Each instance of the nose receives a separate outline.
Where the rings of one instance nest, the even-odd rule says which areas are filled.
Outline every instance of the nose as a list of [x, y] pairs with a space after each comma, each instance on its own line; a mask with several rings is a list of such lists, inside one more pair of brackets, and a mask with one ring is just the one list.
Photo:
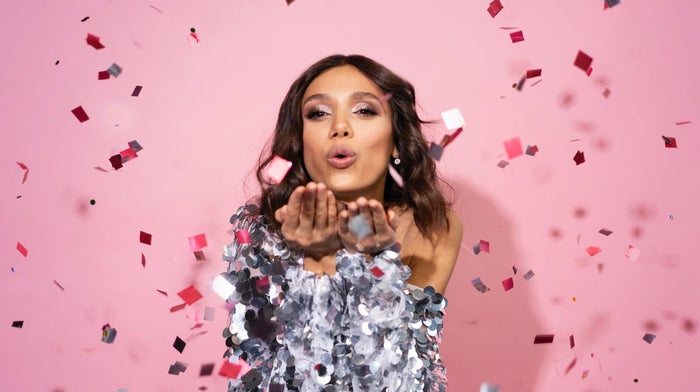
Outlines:
[[331, 139], [335, 138], [348, 137], [352, 137], [353, 133], [352, 129], [345, 116], [341, 115], [337, 115], [331, 125], [329, 136]]

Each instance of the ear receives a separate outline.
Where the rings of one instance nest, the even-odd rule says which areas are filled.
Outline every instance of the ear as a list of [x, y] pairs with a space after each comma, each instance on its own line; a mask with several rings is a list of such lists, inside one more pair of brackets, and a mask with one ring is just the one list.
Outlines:
[[398, 150], [396, 146], [394, 146], [392, 151], [392, 155], [393, 157], [397, 157], [399, 154]]

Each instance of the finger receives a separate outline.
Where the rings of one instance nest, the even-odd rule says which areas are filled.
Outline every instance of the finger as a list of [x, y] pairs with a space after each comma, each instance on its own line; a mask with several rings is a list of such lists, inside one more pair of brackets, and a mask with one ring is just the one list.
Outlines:
[[327, 227], [328, 223], [328, 218], [329, 214], [328, 209], [328, 192], [324, 184], [321, 183], [317, 185], [316, 191], [315, 212], [314, 229], [318, 229], [323, 230]]
[[337, 203], [333, 193], [329, 190], [326, 190], [327, 194], [328, 194], [327, 198], [328, 212], [328, 227], [335, 228], [337, 224], [338, 216]]
[[375, 230], [377, 234], [385, 234], [391, 229], [387, 221], [385, 213], [382, 204], [375, 200], [371, 200], [367, 203], [371, 213]]
[[287, 205], [285, 205], [275, 211], [275, 220], [280, 223], [282, 224], [285, 222], [286, 218], [287, 209]]
[[349, 212], [346, 210], [342, 211], [338, 214], [338, 229], [340, 234], [344, 236], [347, 236], [349, 232], [349, 228], [348, 224], [349, 220]]
[[305, 187], [299, 185], [292, 193], [289, 198], [289, 201], [287, 205], [285, 224], [291, 229], [296, 229], [299, 225], [299, 217], [301, 206], [301, 202]]
[[397, 216], [395, 211], [391, 210], [390, 209], [387, 213], [388, 221], [393, 230], [396, 231], [398, 227], [398, 221]]
[[304, 192], [301, 203], [301, 209], [299, 221], [299, 229], [306, 231], [311, 231], [313, 227], [315, 198], [316, 198], [316, 184], [312, 182], [307, 184]]
[[359, 210], [359, 214], [363, 217], [364, 221], [369, 225], [373, 233], [374, 231], [374, 224], [372, 213], [369, 206], [368, 201], [364, 197], [360, 197], [357, 201]]

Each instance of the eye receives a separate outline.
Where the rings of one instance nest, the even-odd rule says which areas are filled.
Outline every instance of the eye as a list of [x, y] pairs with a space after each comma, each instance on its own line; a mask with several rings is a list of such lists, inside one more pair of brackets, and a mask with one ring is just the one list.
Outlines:
[[363, 105], [358, 106], [354, 112], [354, 113], [358, 114], [362, 116], [375, 116], [379, 113], [378, 112], [373, 106], [367, 104], [363, 104]]
[[306, 118], [310, 120], [318, 119], [324, 116], [330, 115], [330, 112], [326, 110], [319, 108], [311, 108], [305, 115]]

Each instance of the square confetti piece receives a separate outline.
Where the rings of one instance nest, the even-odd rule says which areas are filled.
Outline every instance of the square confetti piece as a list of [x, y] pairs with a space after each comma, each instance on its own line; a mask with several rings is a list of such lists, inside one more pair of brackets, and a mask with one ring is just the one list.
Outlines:
[[534, 69], [530, 70], [527, 70], [526, 73], [526, 78], [528, 79], [541, 76], [542, 72], [542, 69]]
[[610, 8], [615, 6], [616, 5], [620, 3], [620, 0], [605, 0], [605, 8]]
[[213, 374], [213, 372], [215, 365], [214, 363], [211, 363], [207, 364], [203, 364], [200, 369], [200, 373], [199, 376], [201, 377], [205, 376], [209, 376]]
[[640, 250], [631, 245], [629, 245], [626, 251], [626, 252], [625, 256], [630, 259], [630, 260], [635, 261], [637, 260], [640, 254]]
[[173, 313], [183, 309], [188, 305], [186, 303], [182, 303], [182, 304], [177, 305], [170, 308], [170, 312]]
[[213, 321], [214, 319], [215, 312], [215, 308], [211, 307], [206, 307], [205, 310], [204, 317], [203, 315], [204, 320], [209, 321]]
[[206, 257], [202, 250], [194, 252], [193, 252], [196, 261], [205, 261], [206, 259]]
[[188, 239], [191, 251], [195, 252], [207, 246], [207, 243], [206, 236], [203, 232], [202, 234], [198, 234], [190, 237]]
[[235, 286], [225, 278], [224, 274], [219, 274], [214, 280], [212, 284], [212, 290], [222, 298], [225, 300], [231, 296], [235, 290]]
[[384, 276], [384, 272], [377, 266], [375, 266], [371, 268], [370, 271], [376, 278], [380, 278]]
[[574, 64], [575, 66], [579, 68], [585, 72], [589, 72], [593, 59], [585, 53], [579, 50], [575, 59]]
[[655, 340], [656, 336], [648, 333], [643, 336], [643, 340], [650, 344]]
[[146, 264], [146, 259], [144, 254], [142, 253], [141, 263], [143, 268], [145, 268]]
[[501, 282], [503, 286], [505, 291], [507, 291], [511, 290], [514, 286], [513, 278], [511, 277], [507, 279]]
[[578, 150], [573, 159], [575, 162], [577, 166], [585, 162], [584, 152], [579, 151]]
[[191, 305], [204, 297], [192, 284], [190, 286], [184, 289], [177, 293], [178, 296], [184, 300], [187, 305]]
[[428, 156], [435, 160], [435, 161], [439, 161], [444, 151], [443, 147], [433, 142], [431, 142], [429, 151], [428, 152]]
[[539, 151], [537, 146], [532, 146], [528, 145], [525, 152], [528, 155], [533, 156]]
[[519, 42], [524, 41], [523, 31], [517, 31], [515, 32], [510, 33], [510, 36], [512, 43], [516, 43]]
[[599, 230], [599, 233], [603, 235], [608, 236], [614, 232], [606, 228], [603, 228]]
[[666, 148], [677, 148], [677, 143], [675, 138], [674, 137], [670, 137], [662, 136]]
[[17, 242], [16, 249], [26, 258], [28, 254], [28, 250], [19, 242]]
[[250, 235], [247, 229], [241, 229], [243, 230], [238, 230], [235, 232], [237, 243], [244, 244], [249, 243], [251, 242]]
[[509, 162], [505, 161], [506, 160], [501, 160], [497, 165], [498, 167], [503, 168], [504, 168], [509, 165]]
[[185, 372], [188, 366], [187, 364], [176, 360], [175, 364], [171, 365], [168, 372], [169, 374], [178, 375], [182, 372]]
[[531, 270], [529, 270], [523, 277], [525, 278], [523, 279], [530, 280], [533, 276], [534, 278], [535, 273]]
[[286, 160], [276, 155], [269, 164], [266, 173], [269, 178], [272, 182], [276, 184], [280, 184], [292, 166], [292, 162]]
[[110, 75], [109, 72], [105, 71], [99, 71], [98, 74], [98, 80], [103, 80], [110, 79]]
[[500, 392], [500, 388], [492, 384], [486, 382], [482, 382], [482, 384], [480, 386], [479, 392]]
[[242, 366], [232, 363], [226, 360], [222, 365], [218, 373], [218, 374], [227, 378], [235, 379], [238, 378], [240, 371], [241, 373]]
[[120, 152], [121, 159], [122, 163], [125, 163], [133, 159], [138, 157], [135, 150], [134, 151], [131, 147]]
[[501, 0], [493, 0], [489, 5], [488, 9], [487, 10], [493, 19], [503, 8], [503, 7], [500, 1]]
[[448, 130], [455, 130], [464, 126], [465, 121], [459, 109], [455, 107], [455, 109], [448, 110], [441, 113], [444, 122]]
[[519, 137], [515, 137], [515, 138], [508, 140], [504, 142], [504, 147], [505, 147], [508, 159], [512, 159], [517, 156], [522, 155], [523, 151], [520, 139]]
[[152, 239], [152, 235], [148, 233], [141, 231], [140, 232], [140, 242], [149, 245], [151, 245]]
[[601, 248], [594, 246], [590, 246], [586, 248], [586, 253], [590, 256], [594, 256], [602, 251]]
[[173, 347], [180, 353], [182, 353], [186, 345], [185, 341], [180, 338], [177, 335], [176, 338], [173, 344]]
[[138, 152], [142, 150], [144, 148], [135, 140], [128, 142], [128, 144], [133, 151], [137, 153]]
[[120, 156], [119, 154], [112, 156], [111, 156], [109, 160], [113, 168], [116, 170], [121, 169], [119, 168], [123, 167], [121, 154]]
[[12, 327], [17, 328], [22, 328], [24, 323], [24, 321], [13, 321], [12, 323]]
[[490, 244], [489, 242], [484, 240], [480, 240], [479, 245], [480, 250], [485, 252], [488, 253], [490, 252]]
[[107, 70], [108, 73], [112, 76], [116, 78], [117, 77], [122, 73], [122, 68], [118, 65], [115, 63], [113, 63]]
[[131, 96], [135, 97], [139, 96], [140, 93], [142, 89], [142, 86], [138, 86], [137, 84], [134, 89], [131, 95]]
[[105, 46], [100, 43], [100, 39], [98, 36], [88, 33], [86, 40], [87, 44], [91, 46], [96, 49], [100, 49], [105, 48], [103, 47]]
[[473, 286], [474, 286], [476, 290], [482, 293], [486, 293], [484, 292], [491, 290], [483, 284], [480, 278], [476, 278], [471, 281], [471, 282]]
[[534, 340], [534, 344], [545, 344], [552, 343], [554, 338], [554, 335], [536, 335], [536, 336]]
[[90, 118], [88, 116], [82, 107], [83, 106], [78, 106], [71, 111], [73, 114], [81, 123], [86, 121]]

